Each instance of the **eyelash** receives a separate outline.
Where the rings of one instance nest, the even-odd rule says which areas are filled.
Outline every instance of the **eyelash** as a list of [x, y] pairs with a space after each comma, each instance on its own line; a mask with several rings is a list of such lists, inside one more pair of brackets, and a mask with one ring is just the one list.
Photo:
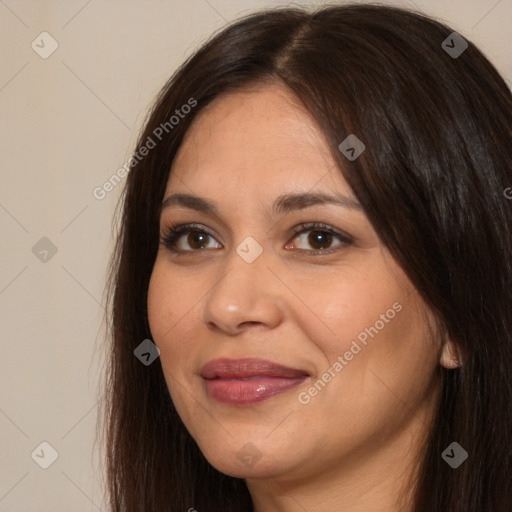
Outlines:
[[[338, 238], [343, 244], [343, 246], [333, 249], [309, 250], [299, 249], [299, 252], [310, 254], [324, 255], [339, 251], [345, 246], [351, 245], [354, 241], [348, 235], [326, 224], [317, 222], [302, 223], [295, 227], [292, 232], [294, 238], [309, 231], [318, 231], [324, 233], [328, 233]], [[193, 232], [207, 235], [215, 239], [214, 235], [209, 232], [197, 224], [184, 224], [182, 225], [172, 226], [167, 229], [165, 234], [161, 239], [161, 243], [170, 251], [177, 254], [195, 253], [202, 252], [204, 249], [181, 250], [176, 248], [176, 242], [183, 234]]]

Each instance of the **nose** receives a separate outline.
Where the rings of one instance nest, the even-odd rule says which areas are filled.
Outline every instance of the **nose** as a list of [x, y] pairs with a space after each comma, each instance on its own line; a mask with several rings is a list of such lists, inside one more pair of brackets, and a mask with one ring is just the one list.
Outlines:
[[203, 320], [210, 329], [219, 330], [228, 335], [236, 335], [248, 328], [263, 327], [270, 329], [279, 325], [283, 318], [282, 303], [283, 286], [270, 269], [271, 261], [264, 250], [255, 260], [248, 264], [234, 249], [229, 257], [222, 263], [222, 275], [218, 278], [205, 299], [203, 313]]

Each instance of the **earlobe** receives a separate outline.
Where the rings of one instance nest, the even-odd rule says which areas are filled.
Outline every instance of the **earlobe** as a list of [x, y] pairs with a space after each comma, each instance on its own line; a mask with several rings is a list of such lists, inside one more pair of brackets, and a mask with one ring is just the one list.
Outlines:
[[454, 369], [463, 366], [462, 358], [461, 357], [459, 348], [457, 344], [451, 340], [445, 340], [441, 353], [440, 360], [440, 365], [447, 369]]

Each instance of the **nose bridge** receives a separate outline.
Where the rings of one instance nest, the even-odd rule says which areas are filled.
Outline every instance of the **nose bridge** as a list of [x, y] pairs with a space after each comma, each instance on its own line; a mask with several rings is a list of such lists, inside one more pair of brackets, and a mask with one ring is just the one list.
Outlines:
[[242, 323], [263, 323], [270, 327], [280, 320], [279, 307], [271, 281], [276, 279], [267, 267], [270, 263], [269, 253], [251, 236], [247, 237], [233, 249], [225, 261], [222, 272], [206, 299], [203, 315], [206, 324], [214, 324], [225, 331], [236, 332]]

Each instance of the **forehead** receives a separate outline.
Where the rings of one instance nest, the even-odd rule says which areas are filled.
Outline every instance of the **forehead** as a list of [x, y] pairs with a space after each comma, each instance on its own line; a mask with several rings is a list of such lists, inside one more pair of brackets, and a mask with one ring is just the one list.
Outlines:
[[292, 190], [309, 190], [318, 184], [323, 190], [336, 189], [347, 193], [349, 188], [332, 156], [324, 136], [316, 122], [291, 92], [281, 85], [266, 85], [256, 88], [234, 92], [218, 97], [200, 112], [189, 129], [175, 158], [166, 191], [190, 187], [198, 193], [222, 187], [233, 188], [242, 187], [254, 190], [275, 188], [285, 192]]

